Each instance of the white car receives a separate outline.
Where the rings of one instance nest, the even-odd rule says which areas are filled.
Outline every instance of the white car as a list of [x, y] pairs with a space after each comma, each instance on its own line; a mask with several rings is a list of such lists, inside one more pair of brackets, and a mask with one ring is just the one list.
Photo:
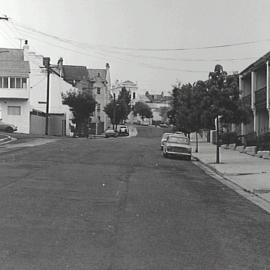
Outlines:
[[164, 143], [166, 142], [169, 135], [172, 135], [172, 133], [164, 133], [162, 136], [160, 144], [160, 149], [163, 150]]
[[164, 144], [163, 149], [163, 156], [166, 157], [172, 156], [179, 157], [183, 157], [187, 159], [187, 160], [191, 160], [191, 155], [192, 147], [191, 149], [189, 138], [187, 138], [187, 137], [174, 134], [167, 136], [167, 139]]
[[12, 124], [7, 123], [0, 121], [0, 131], [8, 132], [11, 133], [15, 131], [17, 131], [17, 126], [16, 126]]

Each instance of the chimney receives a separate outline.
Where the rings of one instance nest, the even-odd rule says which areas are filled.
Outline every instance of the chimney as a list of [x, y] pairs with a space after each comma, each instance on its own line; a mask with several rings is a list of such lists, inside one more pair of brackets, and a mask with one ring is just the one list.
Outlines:
[[29, 59], [29, 49], [28, 40], [25, 40], [23, 48], [24, 56], [24, 61], [28, 61]]
[[109, 63], [106, 63], [106, 76], [107, 88], [110, 89], [111, 89], [111, 84], [110, 71], [110, 67]]
[[64, 58], [60, 57], [57, 63], [58, 69], [60, 73], [60, 77], [63, 77], [63, 59]]

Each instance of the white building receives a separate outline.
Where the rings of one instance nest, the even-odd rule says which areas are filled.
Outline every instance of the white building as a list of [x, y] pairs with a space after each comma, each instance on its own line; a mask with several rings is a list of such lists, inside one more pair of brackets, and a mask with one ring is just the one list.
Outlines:
[[[5, 122], [18, 126], [18, 132], [26, 133], [45, 134], [45, 121], [47, 90], [47, 72], [43, 64], [43, 56], [37, 54], [29, 51], [29, 47], [26, 41], [23, 49], [0, 49], [0, 119]], [[61, 93], [69, 90], [73, 88], [70, 84], [66, 82], [56, 73], [50, 73], [50, 80], [49, 103], [49, 135], [71, 135], [69, 122], [71, 114], [68, 106], [62, 104]]]
[[18, 132], [29, 133], [29, 128], [30, 122], [29, 118], [30, 108], [30, 79], [29, 81], [30, 67], [29, 62], [24, 59], [24, 55], [23, 50], [15, 49], [0, 49], [0, 121], [16, 125], [18, 129]]
[[121, 82], [117, 80], [112, 87], [112, 93], [115, 94], [116, 98], [117, 98], [121, 90], [125, 87], [127, 91], [129, 91], [131, 95], [131, 103], [132, 107], [138, 100], [138, 87], [137, 83], [130, 81], [129, 80]]

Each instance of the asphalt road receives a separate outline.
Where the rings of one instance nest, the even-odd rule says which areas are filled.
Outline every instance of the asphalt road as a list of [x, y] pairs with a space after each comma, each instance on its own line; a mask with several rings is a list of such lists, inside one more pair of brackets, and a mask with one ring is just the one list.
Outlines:
[[39, 270], [83, 269], [92, 270], [201, 270], [223, 270], [270, 269], [270, 216], [265, 212], [203, 172], [191, 162], [182, 160], [164, 159], [159, 149], [159, 142], [162, 129], [141, 126], [138, 137], [128, 138], [88, 139], [60, 139], [47, 144], [30, 147], [25, 141], [21, 148], [14, 147], [0, 148], [0, 269]]

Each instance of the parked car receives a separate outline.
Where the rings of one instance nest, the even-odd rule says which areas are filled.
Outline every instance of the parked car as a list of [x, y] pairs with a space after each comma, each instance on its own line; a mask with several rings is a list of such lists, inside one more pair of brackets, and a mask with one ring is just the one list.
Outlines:
[[149, 123], [147, 122], [142, 122], [141, 125], [144, 126], [149, 126]]
[[128, 127], [124, 125], [120, 125], [118, 129], [118, 132], [120, 136], [128, 136], [129, 135], [129, 131]]
[[107, 129], [104, 133], [104, 137], [106, 138], [113, 137], [117, 137], [118, 136], [118, 132], [113, 129]]
[[164, 143], [166, 142], [169, 135], [172, 135], [172, 133], [164, 133], [162, 136], [161, 140], [160, 145], [161, 150], [163, 150]]
[[163, 149], [163, 156], [166, 157], [172, 156], [179, 157], [183, 157], [187, 159], [187, 160], [191, 160], [191, 148], [189, 139], [185, 136], [183, 136], [172, 134], [171, 136], [170, 134], [164, 144]]
[[17, 126], [16, 126], [12, 124], [7, 123], [0, 121], [0, 131], [8, 132], [11, 133], [15, 131], [17, 131]]
[[160, 122], [159, 127], [164, 128], [168, 128], [168, 125], [165, 123], [161, 123]]
[[175, 132], [175, 134], [180, 135], [186, 136], [185, 135], [183, 132], [179, 131], [176, 131], [178, 132]]

